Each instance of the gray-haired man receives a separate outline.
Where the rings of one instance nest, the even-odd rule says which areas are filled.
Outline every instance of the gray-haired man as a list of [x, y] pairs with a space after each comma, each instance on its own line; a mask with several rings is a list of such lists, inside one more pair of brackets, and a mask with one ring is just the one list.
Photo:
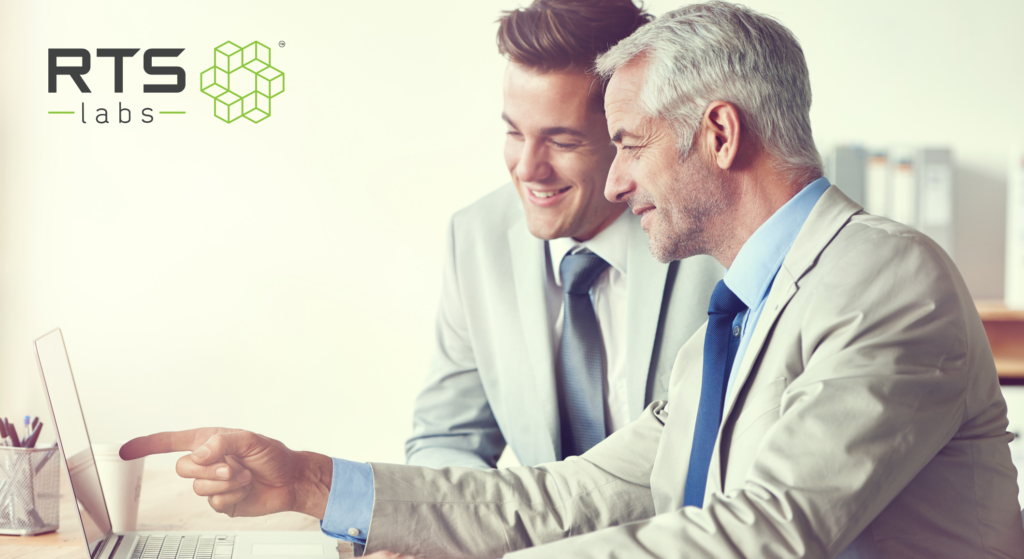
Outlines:
[[[775, 21], [736, 5], [713, 2], [679, 9], [640, 29], [598, 60], [598, 70], [610, 79], [605, 99], [610, 134], [619, 150], [608, 177], [606, 198], [628, 201], [650, 237], [652, 251], [662, 261], [709, 253], [730, 270], [712, 295], [708, 323], [681, 348], [672, 376], [668, 402], [653, 402], [639, 419], [578, 458], [541, 466], [488, 472], [372, 464], [373, 507], [367, 550], [391, 549], [426, 557], [492, 557], [523, 549], [514, 557], [1024, 557], [1024, 532], [1017, 507], [1016, 473], [1009, 456], [1006, 412], [985, 335], [968, 292], [950, 259], [931, 240], [902, 225], [869, 215], [822, 178], [809, 127], [810, 89], [803, 53], [791, 32]], [[122, 452], [129, 457], [146, 450], [205, 448], [182, 462], [198, 477], [229, 454], [260, 479], [269, 456], [276, 465], [295, 459], [315, 473], [331, 460], [292, 452], [251, 433], [185, 432], [134, 441]], [[303, 511], [321, 512], [327, 495], [359, 494], [358, 484], [300, 475], [291, 488]]]

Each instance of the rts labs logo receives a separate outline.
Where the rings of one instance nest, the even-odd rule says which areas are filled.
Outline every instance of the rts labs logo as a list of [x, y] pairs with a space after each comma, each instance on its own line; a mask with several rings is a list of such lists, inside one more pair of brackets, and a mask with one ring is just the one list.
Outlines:
[[[201, 73], [201, 92], [214, 100], [214, 117], [230, 124], [243, 117], [254, 123], [262, 122], [271, 116], [271, 99], [284, 92], [284, 73], [271, 65], [271, 48], [255, 40], [243, 48], [228, 40], [214, 49], [214, 65]], [[83, 95], [93, 93], [84, 78], [92, 66], [92, 55], [87, 49], [48, 49], [48, 93], [57, 93], [58, 76], [68, 75]], [[142, 87], [142, 93], [176, 94], [185, 91], [186, 77], [185, 69], [179, 66], [159, 65], [156, 58], [177, 58], [185, 49], [147, 49], [143, 56], [143, 70], [150, 76], [174, 76], [174, 83], [146, 84]], [[96, 49], [96, 59], [113, 58], [113, 92], [121, 95], [124, 91], [125, 59], [133, 58], [140, 49]], [[118, 102], [116, 109], [100, 106], [87, 118], [87, 113], [91, 112], [84, 101], [80, 104], [81, 123], [106, 124], [112, 122], [108, 113], [116, 110], [117, 122], [123, 124], [132, 122], [132, 108]], [[141, 110], [141, 122], [147, 124], [155, 121], [154, 108], [146, 107]], [[74, 115], [80, 111], [66, 110], [50, 110], [49, 115]], [[159, 110], [158, 115], [185, 115], [184, 110]], [[173, 102], [173, 98], [160, 96], [159, 102], [166, 100]], [[278, 45], [284, 48], [284, 40]]]
[[214, 99], [214, 115], [226, 123], [231, 123], [243, 117], [254, 123], [259, 123], [271, 116], [271, 99], [284, 92], [285, 74], [271, 65], [271, 49], [257, 40], [241, 48], [231, 41], [227, 41], [214, 49], [214, 65], [201, 73], [201, 91]]

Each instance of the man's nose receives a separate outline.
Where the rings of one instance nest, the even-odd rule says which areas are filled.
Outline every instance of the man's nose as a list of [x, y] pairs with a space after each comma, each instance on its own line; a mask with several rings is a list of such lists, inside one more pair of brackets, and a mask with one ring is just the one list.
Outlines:
[[631, 176], [626, 170], [626, 166], [622, 161], [621, 157], [617, 154], [613, 161], [608, 173], [604, 194], [606, 198], [611, 202], [621, 202], [626, 201], [627, 197], [635, 190], [636, 186]]
[[548, 159], [547, 149], [543, 145], [527, 142], [527, 145], [525, 145], [515, 169], [516, 174], [520, 181], [527, 182], [540, 182], [551, 176], [552, 172], [552, 168]]

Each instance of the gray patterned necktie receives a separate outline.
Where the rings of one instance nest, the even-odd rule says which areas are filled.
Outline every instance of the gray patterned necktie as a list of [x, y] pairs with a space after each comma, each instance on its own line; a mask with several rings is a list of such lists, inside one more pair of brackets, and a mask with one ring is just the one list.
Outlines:
[[604, 354], [601, 334], [589, 292], [591, 285], [610, 264], [593, 253], [568, 254], [563, 258], [560, 267], [563, 285], [564, 303], [563, 325], [558, 356], [557, 380], [562, 451], [562, 458], [582, 454], [605, 438], [604, 403]]

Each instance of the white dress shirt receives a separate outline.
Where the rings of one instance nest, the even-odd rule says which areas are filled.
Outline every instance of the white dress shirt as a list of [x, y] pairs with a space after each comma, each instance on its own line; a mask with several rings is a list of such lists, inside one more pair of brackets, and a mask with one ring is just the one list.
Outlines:
[[627, 306], [627, 264], [629, 248], [629, 234], [626, 210], [614, 222], [588, 241], [580, 242], [568, 237], [555, 239], [548, 242], [551, 270], [547, 289], [548, 315], [552, 323], [553, 346], [557, 357], [559, 350], [564, 310], [560, 265], [563, 258], [568, 254], [589, 251], [599, 256], [611, 265], [592, 283], [590, 294], [601, 333], [604, 351], [604, 403], [606, 436], [631, 422], [627, 400], [627, 374], [647, 374], [647, 371], [626, 371], [626, 334], [625, 330]]

